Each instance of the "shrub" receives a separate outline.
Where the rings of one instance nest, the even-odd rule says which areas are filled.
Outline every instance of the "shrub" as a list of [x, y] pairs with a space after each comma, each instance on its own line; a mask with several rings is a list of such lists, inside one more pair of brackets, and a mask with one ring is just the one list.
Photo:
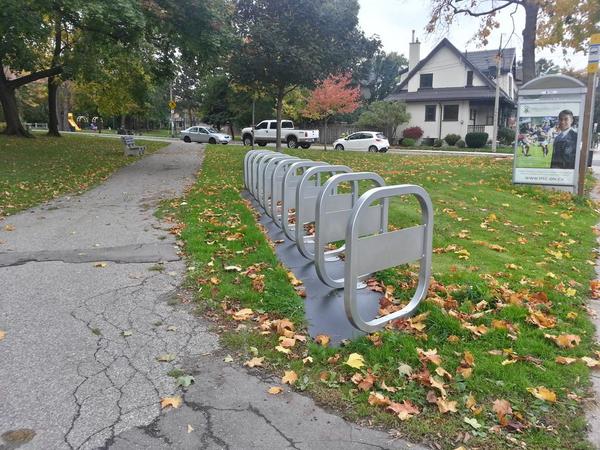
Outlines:
[[406, 137], [402, 139], [401, 144], [404, 147], [411, 147], [415, 146], [416, 140], [412, 138], [410, 138]]
[[498, 130], [497, 138], [500, 143], [506, 145], [510, 145], [514, 142], [515, 138], [515, 131], [507, 127], [500, 127]]
[[414, 127], [410, 127], [403, 130], [402, 134], [404, 138], [409, 138], [417, 140], [423, 136], [424, 132], [420, 127], [416, 126]]
[[460, 148], [464, 148], [466, 145], [465, 141], [461, 139], [456, 142], [456, 147]]
[[470, 148], [482, 148], [487, 143], [488, 139], [488, 134], [484, 132], [473, 132], [466, 134], [465, 139], [466, 145]]
[[441, 139], [435, 139], [433, 143], [433, 147], [442, 147], [443, 143], [443, 140]]
[[457, 134], [447, 134], [444, 139], [449, 146], [452, 146], [456, 144], [456, 142], [460, 140], [461, 138], [461, 136]]

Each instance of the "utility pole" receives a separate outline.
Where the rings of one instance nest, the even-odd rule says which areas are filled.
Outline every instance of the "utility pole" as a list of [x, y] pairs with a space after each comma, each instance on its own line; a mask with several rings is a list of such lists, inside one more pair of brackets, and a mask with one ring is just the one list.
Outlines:
[[582, 125], [582, 132], [581, 141], [582, 147], [579, 162], [579, 168], [577, 191], [577, 195], [582, 196], [584, 192], [585, 174], [586, 176], [588, 153], [591, 140], [591, 135], [594, 101], [594, 91], [596, 76], [600, 60], [600, 34], [593, 34], [591, 38], [588, 55], [588, 64], [587, 71], [588, 75], [587, 86], [587, 92], [585, 102], [585, 106]]
[[257, 94], [253, 93], [252, 102], [252, 150], [256, 149], [255, 148], [254, 138], [255, 130], [255, 111], [256, 95]]
[[170, 89], [170, 100], [169, 104], [170, 108], [170, 123], [171, 137], [173, 138], [175, 137], [174, 128], [174, 108], [170, 106], [173, 104], [173, 89], [172, 84], [171, 82]]
[[496, 56], [496, 69], [497, 67], [495, 84], [496, 84], [495, 96], [494, 111], [493, 121], [492, 142], [492, 152], [496, 153], [497, 149], [497, 136], [498, 132], [499, 110], [500, 88], [499, 82], [501, 71], [502, 59], [502, 34], [500, 37], [500, 43], [497, 55]]

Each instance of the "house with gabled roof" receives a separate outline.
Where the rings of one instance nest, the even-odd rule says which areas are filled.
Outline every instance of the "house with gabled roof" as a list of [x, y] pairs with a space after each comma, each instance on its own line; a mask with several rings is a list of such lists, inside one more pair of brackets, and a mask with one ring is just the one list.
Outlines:
[[[497, 50], [466, 52], [460, 51], [445, 37], [424, 59], [420, 60], [420, 42], [413, 38], [409, 48], [409, 67], [407, 73], [403, 75], [399, 84], [385, 100], [392, 101], [404, 101], [407, 105], [407, 111], [412, 115], [409, 123], [402, 125], [398, 131], [408, 127], [419, 126], [424, 130], [423, 138], [443, 138], [449, 133], [459, 134], [463, 139], [468, 132], [487, 132], [491, 139], [492, 134], [497, 71], [496, 60]], [[514, 48], [503, 49], [498, 82], [500, 86], [499, 126], [507, 126], [513, 124], [516, 113], [516, 53]]]

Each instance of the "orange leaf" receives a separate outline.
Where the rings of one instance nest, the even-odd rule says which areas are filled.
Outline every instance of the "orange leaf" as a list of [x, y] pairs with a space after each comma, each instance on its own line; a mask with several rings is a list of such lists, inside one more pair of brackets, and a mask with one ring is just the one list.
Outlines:
[[510, 404], [507, 400], [501, 399], [496, 399], [493, 404], [493, 410], [496, 414], [500, 422], [503, 423], [505, 419], [505, 416], [512, 413], [512, 409]]
[[420, 410], [408, 400], [403, 400], [401, 403], [391, 402], [386, 409], [394, 413], [403, 421], [408, 419], [420, 413]]
[[563, 334], [556, 336], [548, 334], [544, 334], [544, 338], [545, 337], [554, 341], [559, 347], [564, 348], [574, 348], [579, 344], [581, 340], [580, 336], [576, 335], [568, 334]]
[[324, 347], [326, 347], [328, 346], [330, 341], [330, 337], [327, 335], [317, 335], [315, 338], [315, 342], [320, 345]]
[[368, 399], [368, 403], [373, 406], [386, 406], [390, 404], [391, 400], [387, 397], [382, 394], [375, 392], [371, 392]]
[[269, 394], [276, 395], [282, 392], [283, 390], [282, 388], [277, 386], [274, 386], [270, 388], [269, 387], [268, 392]]
[[298, 380], [298, 376], [295, 371], [291, 370], [289, 371], [285, 371], [281, 381], [283, 384], [287, 384], [292, 385]]
[[244, 308], [240, 310], [234, 313], [233, 312], [232, 318], [237, 321], [243, 321], [249, 319], [253, 316], [254, 313], [252, 309], [248, 308]]
[[561, 356], [557, 356], [555, 359], [555, 362], [559, 364], [566, 365], [572, 364], [573, 363], [577, 361], [577, 358], [573, 358]]
[[456, 401], [452, 401], [446, 400], [442, 398], [438, 398], [436, 402], [439, 412], [443, 414], [445, 413], [452, 412], [457, 412], [456, 405], [457, 407], [457, 403]]
[[176, 396], [174, 397], [167, 397], [163, 398], [160, 400], [161, 408], [165, 409], [166, 408], [170, 407], [174, 408], [178, 408], [181, 404], [182, 400], [180, 396]]
[[527, 391], [537, 398], [546, 401], [554, 403], [557, 399], [556, 393], [542, 386], [535, 388], [527, 388]]
[[263, 365], [264, 357], [255, 357], [245, 362], [244, 365], [245, 366], [252, 368], [255, 367], [263, 367]]
[[295, 346], [296, 340], [292, 338], [283, 337], [283, 336], [279, 338], [280, 342], [280, 345], [285, 348], [290, 348]]

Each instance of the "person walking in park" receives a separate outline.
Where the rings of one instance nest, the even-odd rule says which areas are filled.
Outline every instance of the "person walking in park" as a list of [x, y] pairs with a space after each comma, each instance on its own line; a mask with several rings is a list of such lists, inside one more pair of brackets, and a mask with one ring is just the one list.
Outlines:
[[575, 163], [577, 140], [577, 132], [572, 128], [574, 120], [573, 113], [569, 110], [563, 110], [559, 113], [558, 120], [558, 125], [559, 131], [554, 140], [553, 147], [553, 151], [551, 163], [551, 168], [570, 169], [574, 169]]

